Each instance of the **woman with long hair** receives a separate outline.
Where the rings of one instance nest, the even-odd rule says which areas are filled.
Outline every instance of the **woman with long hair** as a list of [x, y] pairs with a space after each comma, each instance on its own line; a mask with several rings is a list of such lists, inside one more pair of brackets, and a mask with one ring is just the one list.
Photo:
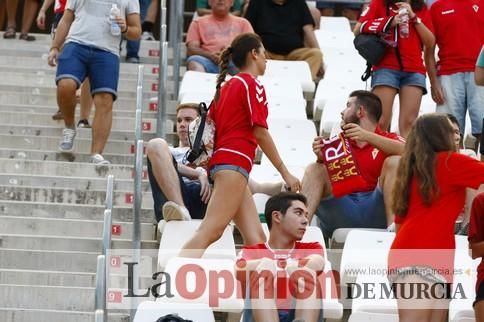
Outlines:
[[[388, 277], [394, 287], [394, 291], [398, 304], [399, 318], [401, 322], [414, 321], [446, 321], [448, 302], [447, 296], [453, 279], [453, 273], [455, 242], [454, 235], [454, 224], [464, 204], [466, 188], [476, 188], [484, 182], [484, 163], [457, 152], [453, 129], [450, 121], [445, 114], [434, 113], [423, 115], [417, 119], [408, 136], [403, 154], [397, 171], [398, 175], [393, 192], [395, 219], [397, 233], [390, 250], [388, 261], [389, 272]], [[421, 295], [422, 289], [433, 290]]]
[[399, 135], [406, 137], [419, 112], [422, 96], [426, 94], [426, 71], [422, 56], [422, 47], [430, 48], [434, 45], [435, 39], [429, 11], [426, 6], [424, 0], [412, 0], [408, 2], [391, 0], [372, 0], [368, 8], [364, 11], [354, 29], [355, 37], [361, 33], [378, 35], [389, 44], [381, 61], [373, 67], [371, 83], [372, 91], [382, 100], [382, 116], [379, 121], [380, 128], [388, 132], [391, 122], [393, 105], [396, 94], [398, 93], [400, 102], [399, 127]]
[[[268, 113], [266, 96], [264, 86], [255, 78], [265, 73], [266, 60], [261, 40], [256, 34], [246, 33], [236, 37], [228, 48], [222, 52], [220, 60], [220, 72], [217, 81], [214, 103], [209, 112], [209, 116], [215, 124], [214, 152], [208, 167], [210, 175], [214, 183], [213, 193], [207, 207], [206, 215], [192, 239], [185, 244], [180, 255], [186, 257], [200, 257], [209, 245], [219, 239], [227, 225], [233, 220], [242, 235], [245, 244], [250, 245], [266, 242], [266, 240], [248, 184], [249, 175], [258, 145], [276, 168], [291, 191], [300, 191], [300, 181], [289, 172], [283, 162], [268, 131], [266, 121]], [[239, 69], [239, 73], [233, 77], [222, 86], [226, 78], [230, 60]]]

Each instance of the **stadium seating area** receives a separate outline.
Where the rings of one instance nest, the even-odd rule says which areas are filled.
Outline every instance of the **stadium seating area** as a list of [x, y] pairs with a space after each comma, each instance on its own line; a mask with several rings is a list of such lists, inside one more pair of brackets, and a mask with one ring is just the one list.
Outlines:
[[[133, 234], [134, 168], [134, 141], [137, 65], [121, 63], [119, 99], [114, 104], [113, 128], [104, 155], [113, 163], [108, 168], [100, 169], [89, 163], [90, 129], [79, 129], [74, 155], [57, 153], [57, 147], [63, 126], [60, 122], [52, 121], [51, 116], [57, 109], [54, 78], [55, 70], [46, 64], [46, 55], [51, 39], [48, 35], [38, 35], [34, 44], [18, 40], [0, 42], [0, 322], [24, 321], [75, 322], [93, 321], [95, 317], [96, 257], [101, 254], [106, 190], [106, 178], [109, 173], [114, 176], [114, 186], [111, 235], [113, 252], [130, 249]], [[328, 137], [339, 132], [340, 115], [350, 91], [367, 87], [359, 78], [366, 65], [352, 45], [353, 34], [346, 18], [323, 18], [317, 36], [327, 65], [325, 77], [317, 86], [312, 81], [308, 65], [304, 62], [268, 61], [266, 74], [260, 80], [265, 86], [269, 102], [269, 129], [281, 155], [291, 172], [302, 178], [305, 166], [314, 160], [310, 142], [319, 133]], [[154, 284], [151, 275], [156, 271], [162, 271], [175, 276], [182, 265], [193, 264], [211, 272], [232, 271], [240, 245], [240, 237], [233, 226], [227, 227], [221, 239], [211, 246], [201, 259], [176, 258], [176, 253], [199, 225], [199, 221], [164, 223], [158, 227], [154, 222], [152, 197], [145, 170], [143, 171], [140, 228], [142, 255], [149, 259], [148, 271], [141, 270], [140, 286], [134, 293], [146, 293], [146, 288]], [[126, 291], [128, 280], [117, 255], [108, 256], [109, 286], [106, 290], [108, 321], [127, 321], [131, 313], [135, 322], [152, 322], [164, 314], [175, 313], [197, 322], [239, 321], [244, 301], [234, 293], [212, 306], [208, 292], [191, 301], [174, 290], [173, 297], [155, 298], [151, 295], [130, 306], [122, 296]], [[368, 274], [351, 274], [359, 268], [385, 268], [388, 249], [395, 234], [382, 231], [352, 230], [342, 238], [327, 245], [326, 286], [329, 294], [334, 295], [346, 289], [346, 283], [388, 283], [385, 277]], [[395, 300], [371, 300], [360, 298], [350, 301], [341, 301], [332, 295], [323, 301], [326, 321], [397, 321]], [[142, 42], [140, 54], [144, 69], [142, 111], [144, 142], [156, 136], [157, 107], [152, 98], [157, 95], [159, 42]], [[184, 67], [178, 97], [167, 102], [166, 140], [175, 144], [174, 122], [177, 103], [210, 101], [215, 89], [215, 75], [184, 71]], [[449, 322], [473, 321], [472, 304], [477, 263], [467, 256], [467, 240], [456, 236], [457, 248], [455, 263], [465, 273], [455, 278], [465, 287], [467, 300], [452, 300], [450, 306]], [[257, 182], [280, 181], [281, 177], [263, 154], [251, 175]], [[320, 228], [310, 226], [303, 240], [325, 243]], [[172, 52], [170, 52], [167, 93], [174, 94]], [[427, 94], [422, 104], [421, 113], [433, 112], [435, 106]], [[259, 212], [263, 212], [267, 196], [258, 194], [254, 198]], [[196, 288], [196, 280], [189, 280], [187, 288]], [[394, 113], [394, 126], [399, 115]], [[339, 271], [339, 279], [332, 271]]]

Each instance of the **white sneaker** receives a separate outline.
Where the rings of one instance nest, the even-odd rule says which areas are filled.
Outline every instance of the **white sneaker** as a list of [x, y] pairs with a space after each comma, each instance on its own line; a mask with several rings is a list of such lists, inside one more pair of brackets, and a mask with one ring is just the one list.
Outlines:
[[59, 150], [62, 152], [71, 152], [73, 151], [74, 143], [74, 139], [76, 135], [76, 133], [75, 129], [65, 128], [62, 132], [62, 140], [59, 146]]
[[104, 159], [104, 157], [100, 154], [95, 154], [91, 156], [91, 158], [90, 162], [93, 164], [101, 166], [102, 165], [109, 165], [110, 163], [109, 161]]
[[155, 39], [152, 33], [153, 32], [144, 31], [141, 36], [141, 40], [148, 41], [154, 41]]
[[162, 211], [163, 217], [166, 222], [174, 220], [183, 221], [187, 221], [191, 220], [191, 217], [187, 208], [183, 206], [181, 206], [176, 203], [171, 201], [167, 201], [163, 206]]

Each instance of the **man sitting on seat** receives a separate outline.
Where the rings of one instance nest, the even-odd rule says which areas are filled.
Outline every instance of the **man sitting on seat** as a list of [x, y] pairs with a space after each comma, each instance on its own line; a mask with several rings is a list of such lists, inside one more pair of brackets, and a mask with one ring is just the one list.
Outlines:
[[[148, 171], [154, 203], [155, 216], [157, 220], [180, 220], [201, 219], [205, 216], [206, 206], [212, 193], [206, 170], [200, 167], [194, 168], [187, 164], [185, 156], [190, 147], [188, 139], [188, 127], [191, 121], [199, 116], [199, 108], [197, 103], [180, 104], [176, 109], [177, 114], [176, 131], [179, 138], [179, 146], [175, 148], [170, 146], [164, 139], [156, 138], [149, 141], [146, 152], [148, 165]], [[263, 193], [271, 195], [281, 191], [283, 183], [258, 183], [249, 178], [249, 187], [253, 193]], [[177, 217], [179, 213], [184, 214], [183, 218]]]
[[310, 214], [316, 213], [320, 220], [324, 237], [329, 239], [337, 228], [385, 228], [393, 223], [393, 214], [391, 210], [391, 193], [395, 179], [399, 159], [404, 147], [404, 140], [396, 134], [383, 131], [378, 127], [378, 121], [381, 115], [381, 100], [371, 92], [359, 90], [351, 93], [347, 102], [346, 107], [341, 114], [342, 118], [342, 128], [345, 136], [350, 139], [352, 154], [366, 183], [365, 187], [336, 199], [332, 194], [332, 188], [326, 167], [322, 163], [322, 137], [316, 137], [313, 142], [313, 150], [319, 161], [309, 165], [306, 169], [302, 183], [302, 192], [308, 199], [308, 210]]
[[[247, 299], [242, 322], [255, 322], [278, 321], [283, 322], [298, 321], [313, 322], [322, 321], [322, 306], [320, 285], [317, 281], [317, 275], [323, 271], [325, 262], [323, 248], [319, 242], [300, 242], [309, 223], [309, 214], [306, 207], [306, 199], [304, 195], [291, 192], [276, 194], [267, 201], [265, 209], [265, 217], [270, 232], [268, 242], [249, 246], [244, 246], [241, 251], [240, 258], [236, 264], [236, 275], [241, 284]], [[297, 282], [304, 282], [304, 296], [297, 297], [301, 289]], [[275, 293], [272, 285], [278, 285]], [[261, 292], [259, 286], [265, 286]], [[308, 295], [307, 290], [312, 290]], [[277, 279], [276, 284], [273, 279]]]
[[314, 28], [315, 24], [305, 0], [258, 0], [256, 1], [250, 1], [245, 17], [249, 20], [255, 32], [261, 37], [266, 50], [265, 54], [268, 59], [281, 60], [304, 60], [309, 64], [313, 80], [316, 80], [324, 75], [324, 70], [322, 54], [314, 33]]
[[[219, 62], [221, 51], [230, 44], [237, 35], [242, 33], [253, 32], [251, 25], [246, 19], [234, 16], [230, 14], [230, 9], [233, 4], [233, 0], [209, 0], [209, 4], [212, 9], [212, 13], [199, 18], [192, 21], [188, 29], [186, 42], [187, 46], [187, 70], [211, 73], [219, 73]], [[232, 74], [236, 73], [235, 65], [228, 71]]]

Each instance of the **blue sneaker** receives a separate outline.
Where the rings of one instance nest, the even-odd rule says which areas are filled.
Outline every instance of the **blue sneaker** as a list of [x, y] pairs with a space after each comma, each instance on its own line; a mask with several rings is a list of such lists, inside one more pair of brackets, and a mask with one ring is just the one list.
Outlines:
[[76, 133], [75, 129], [65, 128], [62, 133], [62, 141], [59, 146], [59, 150], [62, 152], [71, 152], [73, 151], [74, 143], [74, 139], [76, 135]]

